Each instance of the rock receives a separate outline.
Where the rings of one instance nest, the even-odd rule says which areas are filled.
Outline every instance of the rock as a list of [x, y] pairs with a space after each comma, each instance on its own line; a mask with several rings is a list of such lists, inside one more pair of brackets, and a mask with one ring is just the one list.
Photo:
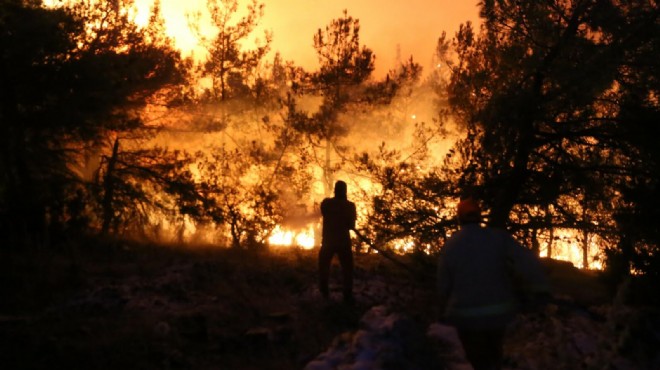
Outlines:
[[421, 330], [417, 327], [413, 321], [398, 313], [392, 312], [385, 306], [376, 306], [367, 311], [360, 320], [360, 329], [354, 332], [347, 332], [335, 338], [330, 348], [308, 363], [304, 370], [319, 369], [341, 369], [360, 370], [383, 369], [434, 369], [438, 367], [437, 359], [430, 349], [430, 344]]

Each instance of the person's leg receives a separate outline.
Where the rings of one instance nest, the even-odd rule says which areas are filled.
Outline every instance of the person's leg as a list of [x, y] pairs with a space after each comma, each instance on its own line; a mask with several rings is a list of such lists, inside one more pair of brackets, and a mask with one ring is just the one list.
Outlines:
[[503, 345], [504, 329], [486, 330], [463, 330], [459, 329], [458, 333], [468, 360], [472, 365], [475, 370], [494, 370], [501, 369], [503, 354]]
[[341, 248], [338, 252], [338, 256], [342, 271], [342, 279], [343, 297], [346, 302], [352, 303], [354, 299], [353, 294], [353, 255], [351, 250], [350, 245], [346, 248]]
[[333, 253], [329, 248], [322, 246], [319, 251], [319, 256], [318, 260], [319, 264], [319, 289], [321, 293], [324, 298], [329, 298], [329, 277], [330, 269]]

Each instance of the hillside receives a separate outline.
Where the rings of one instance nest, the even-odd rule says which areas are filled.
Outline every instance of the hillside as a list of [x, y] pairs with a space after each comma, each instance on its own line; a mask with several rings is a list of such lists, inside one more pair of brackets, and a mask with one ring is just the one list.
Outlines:
[[[451, 339], [426, 336], [435, 317], [432, 270], [432, 261], [404, 261], [420, 270], [416, 276], [377, 255], [356, 255], [356, 306], [347, 306], [341, 303], [337, 284], [329, 301], [324, 301], [316, 291], [316, 252], [298, 250], [258, 251], [143, 245], [115, 242], [82, 245], [65, 252], [2, 253], [0, 274], [0, 369], [77, 368], [98, 369], [301, 369], [315, 360], [316, 368], [334, 368], [323, 361], [331, 351], [341, 354], [332, 366], [354, 362], [366, 345], [356, 345], [367, 327], [378, 328], [390, 345], [400, 349], [398, 358], [378, 359], [382, 367], [387, 363], [419, 369], [441, 366], [461, 368], [460, 350], [452, 346]], [[549, 363], [575, 364], [575, 368], [589, 368], [606, 361], [621, 369], [653, 368], [660, 360], [652, 349], [660, 343], [658, 315], [652, 311], [613, 304], [606, 290], [594, 274], [584, 273], [565, 264], [545, 261], [558, 300], [543, 312], [522, 315], [513, 328], [506, 350], [510, 369], [544, 368]], [[333, 267], [333, 280], [338, 283], [338, 266]]]

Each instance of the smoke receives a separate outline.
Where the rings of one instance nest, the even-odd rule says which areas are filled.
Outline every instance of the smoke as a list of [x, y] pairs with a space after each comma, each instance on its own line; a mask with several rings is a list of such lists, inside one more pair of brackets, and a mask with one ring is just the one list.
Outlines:
[[[404, 55], [415, 55], [426, 63], [428, 57], [432, 54], [439, 35], [445, 30], [449, 35], [457, 31], [460, 24], [469, 21], [475, 24], [479, 24], [478, 9], [473, 2], [455, 2], [450, 3], [422, 1], [412, 2], [393, 2], [384, 7], [379, 1], [350, 1], [310, 2], [306, 0], [264, 0], [265, 8], [263, 22], [258, 26], [257, 35], [267, 30], [273, 32], [272, 52], [279, 52], [288, 60], [295, 60], [297, 64], [308, 69], [317, 68], [317, 57], [312, 47], [312, 38], [317, 29], [324, 27], [332, 18], [340, 16], [343, 10], [347, 9], [351, 15], [361, 20], [361, 41], [374, 51], [380, 62], [376, 67], [376, 75], [381, 78], [386, 74], [392, 63], [398, 63], [396, 45], [402, 45]], [[203, 53], [198, 46], [199, 41], [194, 33], [190, 30], [187, 17], [191, 14], [206, 11], [206, 0], [160, 0], [162, 15], [165, 21], [168, 36], [173, 38], [177, 47], [187, 54], [199, 55]], [[154, 0], [135, 0], [139, 19], [145, 19]], [[46, 0], [47, 4], [58, 3], [54, 0]], [[239, 11], [246, 11], [241, 6]]]

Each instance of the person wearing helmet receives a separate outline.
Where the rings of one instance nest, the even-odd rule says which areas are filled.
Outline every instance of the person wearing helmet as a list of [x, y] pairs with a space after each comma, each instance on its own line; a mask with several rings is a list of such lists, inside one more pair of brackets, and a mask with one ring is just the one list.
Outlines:
[[332, 258], [337, 254], [342, 270], [342, 290], [344, 302], [353, 303], [353, 260], [350, 230], [355, 229], [356, 215], [356, 205], [347, 199], [347, 184], [343, 181], [336, 181], [334, 189], [334, 197], [324, 199], [320, 206], [323, 219], [322, 226], [322, 242], [319, 254], [319, 288], [321, 293], [325, 298], [329, 298], [329, 275]]
[[451, 325], [456, 328], [467, 358], [476, 370], [501, 368], [503, 355], [503, 344], [505, 329], [516, 313], [519, 288], [518, 284], [522, 283], [523, 291], [544, 296], [550, 292], [545, 274], [540, 262], [532, 252], [521, 245], [506, 231], [481, 225], [482, 218], [480, 205], [476, 200], [469, 198], [460, 201], [457, 208], [457, 217], [461, 229], [449, 238], [441, 249], [438, 259], [437, 279], [439, 294], [441, 321]]

